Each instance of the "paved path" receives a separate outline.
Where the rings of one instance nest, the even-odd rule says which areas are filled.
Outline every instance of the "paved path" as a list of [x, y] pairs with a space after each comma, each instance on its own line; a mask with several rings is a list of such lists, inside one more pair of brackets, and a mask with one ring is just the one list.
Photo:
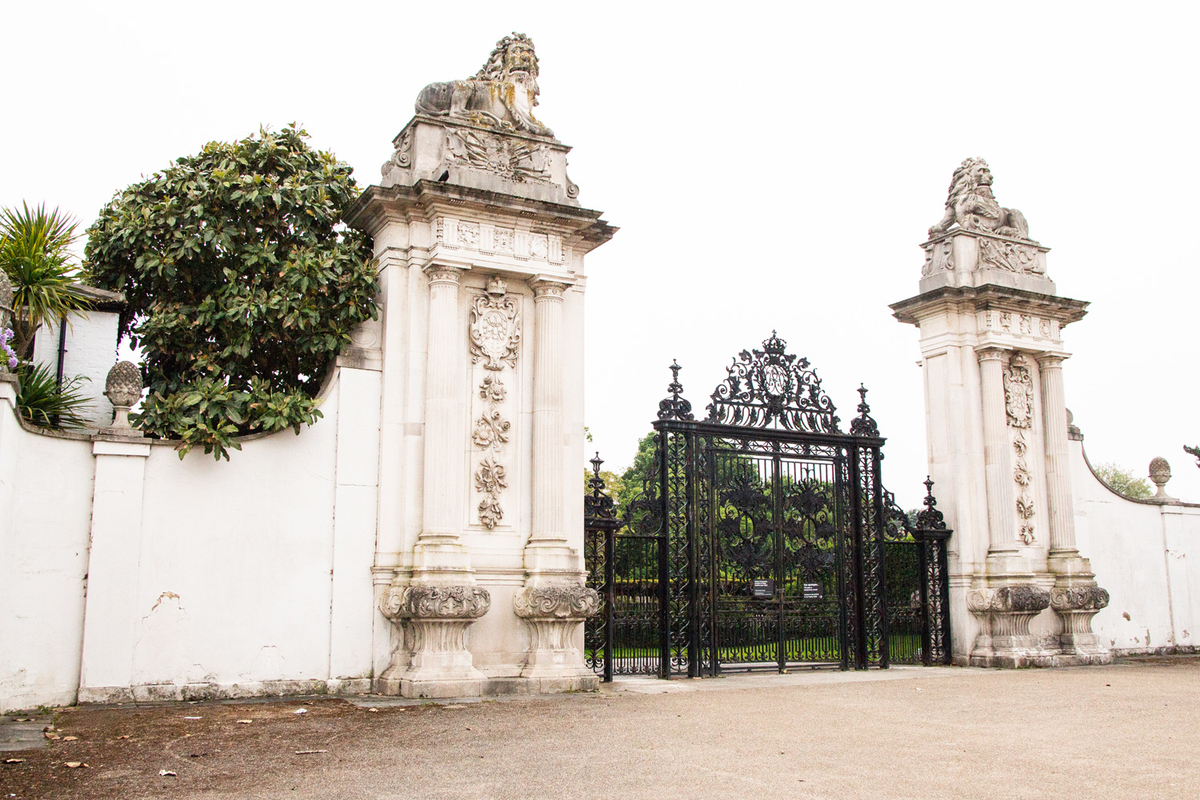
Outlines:
[[[339, 701], [180, 705], [133, 709], [86, 708], [59, 715], [58, 727], [81, 738], [68, 745], [55, 741], [20, 765], [31, 789], [13, 771], [0, 772], [23, 797], [350, 798], [969, 798], [1188, 798], [1200, 796], [1200, 659], [1174, 659], [1075, 669], [1007, 671], [897, 668], [886, 672], [738, 676], [704, 681], [623, 680], [597, 694], [414, 706], [374, 699], [370, 708]], [[90, 764], [86, 770], [61, 767], [72, 752]], [[111, 745], [117, 735], [131, 735], [116, 756]], [[159, 767], [179, 774], [159, 778]]]

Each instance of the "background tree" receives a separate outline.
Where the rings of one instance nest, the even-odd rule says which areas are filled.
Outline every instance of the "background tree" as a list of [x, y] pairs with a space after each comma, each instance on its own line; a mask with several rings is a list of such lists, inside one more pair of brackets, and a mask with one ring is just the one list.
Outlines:
[[1197, 466], [1200, 467], [1200, 446], [1192, 447], [1184, 446], [1184, 450], [1189, 454], [1197, 458]]
[[105, 207], [89, 231], [85, 262], [97, 286], [124, 293], [127, 303], [119, 328], [142, 353], [147, 393], [137, 425], [155, 435], [180, 439], [180, 457], [198, 444], [218, 458], [239, 447], [234, 435], [308, 425], [320, 416], [315, 397], [331, 359], [349, 342], [352, 327], [375, 316], [376, 273], [368, 239], [341, 224], [341, 215], [359, 194], [349, 167], [329, 153], [309, 148], [306, 133], [292, 125], [277, 133], [266, 131], [234, 143], [210, 143], [196, 156], [181, 158], [161, 172], [126, 189]]
[[75, 232], [77, 223], [57, 209], [47, 212], [43, 204], [32, 210], [24, 202], [20, 210], [9, 208], [0, 209], [0, 268], [9, 276], [13, 292], [13, 318], [11, 326], [15, 335], [11, 345], [18, 359], [29, 358], [37, 329], [47, 319], [58, 320], [72, 311], [88, 308], [88, 303], [74, 288], [82, 277], [80, 267], [75, 264], [69, 248], [78, 238]]
[[1135, 478], [1130, 470], [1121, 467], [1113, 462], [1109, 462], [1095, 466], [1095, 472], [1100, 479], [1113, 490], [1127, 497], [1138, 499], [1144, 499], [1152, 496], [1153, 492], [1145, 478]]

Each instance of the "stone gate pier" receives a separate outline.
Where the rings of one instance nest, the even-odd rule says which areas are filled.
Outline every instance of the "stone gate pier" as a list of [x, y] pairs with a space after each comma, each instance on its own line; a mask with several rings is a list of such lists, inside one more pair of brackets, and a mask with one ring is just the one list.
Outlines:
[[899, 321], [919, 326], [926, 399], [929, 466], [948, 525], [956, 531], [949, 548], [954, 660], [960, 664], [1015, 667], [1105, 662], [1111, 656], [1091, 630], [1091, 619], [1109, 603], [1109, 593], [1097, 584], [1089, 562], [1077, 549], [1062, 364], [1070, 355], [1061, 336], [1065, 326], [1083, 319], [1088, 303], [1060, 296], [1047, 273], [1047, 248], [1031, 238], [1026, 220], [1018, 210], [1000, 207], [991, 191], [992, 176], [985, 160], [971, 158], [954, 171], [944, 218], [929, 230], [918, 295], [890, 306]]
[[438, 697], [514, 691], [553, 691], [595, 688], [597, 677], [581, 661], [582, 622], [598, 605], [595, 591], [584, 586], [582, 506], [578, 465], [583, 463], [583, 363], [584, 257], [617, 230], [578, 202], [578, 188], [567, 175], [567, 147], [536, 117], [538, 64], [531, 40], [516, 33], [501, 40], [482, 69], [471, 79], [431, 84], [419, 94], [414, 118], [397, 135], [379, 185], [369, 187], [348, 215], [348, 222], [372, 235], [380, 268], [380, 320], [363, 326], [347, 359], [374, 365], [382, 374], [378, 529], [374, 573], [381, 624], [376, 627], [376, 653], [391, 653], [375, 690], [407, 696]]

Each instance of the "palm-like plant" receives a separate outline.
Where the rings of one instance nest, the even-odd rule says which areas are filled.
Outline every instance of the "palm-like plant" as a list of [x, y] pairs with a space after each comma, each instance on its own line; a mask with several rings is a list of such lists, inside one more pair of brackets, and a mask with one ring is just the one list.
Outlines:
[[32, 210], [24, 202], [21, 210], [7, 208], [0, 210], [0, 266], [12, 282], [14, 347], [19, 359], [28, 358], [36, 331], [44, 320], [62, 318], [69, 312], [88, 307], [87, 300], [75, 289], [81, 270], [72, 263], [69, 247], [77, 239], [76, 222], [56, 209], [47, 213], [44, 204]]

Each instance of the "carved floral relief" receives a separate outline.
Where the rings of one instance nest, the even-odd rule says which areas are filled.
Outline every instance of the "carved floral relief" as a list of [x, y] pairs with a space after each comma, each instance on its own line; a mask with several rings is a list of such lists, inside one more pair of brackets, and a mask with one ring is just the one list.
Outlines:
[[[1036, 538], [1032, 520], [1035, 514], [1034, 503], [1031, 491], [1032, 475], [1026, 459], [1028, 444], [1025, 438], [1024, 431], [1032, 428], [1033, 416], [1033, 394], [1032, 379], [1028, 359], [1019, 352], [1014, 352], [1004, 373], [1005, 402], [1008, 426], [1014, 429], [1013, 444], [1015, 457], [1014, 468], [1014, 479], [1017, 489], [1016, 507], [1019, 523], [1019, 537], [1025, 545], [1032, 544]], [[1027, 316], [1021, 315], [1023, 323]]]
[[472, 442], [483, 452], [474, 475], [475, 490], [484, 496], [478, 504], [479, 523], [492, 530], [502, 521], [504, 512], [500, 501], [502, 492], [507, 488], [506, 469], [500, 460], [504, 447], [509, 441], [510, 421], [505, 418], [501, 410], [508, 393], [501, 377], [506, 366], [515, 367], [520, 339], [520, 317], [516, 298], [508, 296], [505, 282], [497, 276], [488, 283], [486, 293], [476, 298], [472, 306], [470, 328], [470, 344], [472, 363], [481, 363], [487, 372], [479, 386], [479, 396], [484, 402], [484, 409], [475, 421]]

